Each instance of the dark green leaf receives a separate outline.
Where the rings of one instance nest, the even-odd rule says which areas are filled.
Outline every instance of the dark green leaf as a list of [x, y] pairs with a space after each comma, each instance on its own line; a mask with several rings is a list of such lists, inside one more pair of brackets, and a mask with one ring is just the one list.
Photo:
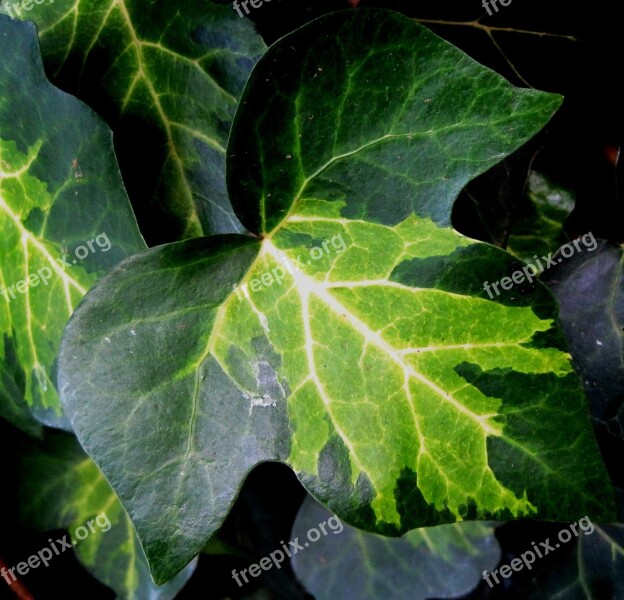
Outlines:
[[288, 38], [290, 43], [275, 44], [260, 61], [241, 100], [242, 109], [237, 114], [229, 147], [228, 184], [235, 210], [245, 226], [257, 233], [269, 233], [302, 197], [331, 199], [342, 204], [340, 215], [395, 226], [411, 214], [428, 217], [440, 225], [449, 225], [452, 203], [466, 183], [501, 160], [542, 128], [562, 101], [560, 97], [516, 88], [416, 23], [389, 11], [360, 10], [321, 18]]
[[572, 211], [575, 203], [574, 198], [568, 191], [550, 182], [546, 177], [532, 170], [527, 181], [527, 193], [529, 197], [529, 203], [525, 204], [522, 211], [517, 217], [508, 240], [507, 250], [526, 262], [534, 263], [536, 254], [538, 258], [554, 252], [568, 240], [563, 228], [565, 221]]

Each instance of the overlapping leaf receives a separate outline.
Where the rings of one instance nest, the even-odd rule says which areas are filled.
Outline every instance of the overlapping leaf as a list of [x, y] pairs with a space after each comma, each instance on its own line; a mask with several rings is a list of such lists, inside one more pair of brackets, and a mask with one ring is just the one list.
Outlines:
[[27, 430], [31, 410], [46, 423], [61, 426], [64, 422], [55, 385], [56, 359], [62, 331], [74, 308], [93, 282], [121, 259], [146, 248], [136, 225], [113, 154], [110, 130], [94, 113], [80, 102], [52, 86], [45, 78], [34, 26], [0, 16], [0, 88], [11, 93], [0, 98], [0, 333], [3, 337], [0, 349], [0, 410], [3, 416]]
[[160, 587], [155, 586], [151, 578], [146, 558], [130, 521], [115, 494], [95, 465], [82, 451], [74, 438], [62, 433], [49, 433], [43, 442], [32, 444], [22, 452], [20, 463], [21, 486], [20, 495], [21, 517], [29, 527], [44, 530], [67, 529], [77, 555], [86, 568], [103, 583], [112, 588], [119, 598], [139, 600], [164, 600], [174, 598], [190, 577], [195, 567], [195, 561], [171, 581]]
[[[134, 521], [157, 580], [164, 581], [183, 566], [221, 524], [246, 474], [260, 461], [281, 460], [291, 465], [308, 489], [348, 523], [379, 533], [396, 536], [416, 527], [473, 519], [611, 517], [614, 500], [593, 438], [583, 395], [556, 323], [556, 303], [543, 287], [529, 284], [491, 301], [483, 289], [484, 279], [508, 276], [522, 265], [504, 252], [470, 241], [447, 227], [453, 200], [466, 181], [515, 148], [547, 121], [560, 99], [512, 87], [418, 25], [386, 11], [364, 11], [324, 17], [281, 41], [262, 59], [243, 98], [230, 143], [230, 187], [243, 223], [263, 237], [219, 236], [160, 247], [129, 259], [92, 290], [69, 324], [61, 355], [60, 379], [64, 402], [83, 445], [103, 469]], [[269, 94], [269, 104], [253, 103]]]
[[508, 240], [507, 250], [530, 264], [535, 262], [535, 255], [539, 258], [555, 251], [568, 240], [563, 229], [563, 224], [574, 208], [574, 197], [567, 191], [549, 181], [546, 177], [535, 171], [531, 171], [527, 183], [527, 193], [529, 197], [529, 201], [517, 217]]
[[495, 73], [484, 68], [457, 49], [417, 25], [410, 28], [403, 17], [380, 17], [378, 25], [370, 16], [371, 11], [359, 10], [360, 19], [318, 19], [315, 26], [303, 29], [286, 44], [276, 44], [252, 76], [240, 103], [246, 108], [237, 113], [229, 152], [228, 185], [237, 215], [251, 232], [268, 234], [303, 193], [345, 202], [340, 215], [394, 226], [412, 213], [429, 217], [441, 226], [449, 226], [452, 203], [466, 183], [518, 148], [545, 124], [561, 101], [561, 97], [515, 88]]
[[620, 598], [624, 596], [624, 579], [622, 575], [624, 568], [624, 525], [619, 524], [596, 526], [595, 532], [588, 536], [584, 535], [580, 537], [564, 570], [554, 569], [548, 573], [541, 572], [539, 577], [534, 578], [531, 592], [526, 596], [531, 599], [541, 598], [545, 593], [563, 600], [572, 600], [579, 598], [590, 600], [601, 600], [605, 598]]
[[[622, 575], [624, 567], [624, 525], [620, 524], [600, 525], [594, 524], [567, 543], [557, 543], [555, 552], [534, 563], [530, 572], [525, 569], [519, 573], [514, 573], [512, 578], [508, 581], [508, 593], [514, 597], [536, 600], [555, 598], [559, 600], [614, 600], [624, 597], [624, 579]], [[555, 527], [543, 528], [534, 540], [549, 538], [554, 543], [558, 531]], [[526, 550], [531, 549], [527, 542]]]
[[546, 273], [545, 281], [551, 288], [560, 304], [560, 317], [573, 358], [582, 376], [590, 403], [590, 407], [597, 439], [618, 495], [619, 520], [624, 521], [624, 475], [620, 460], [624, 451], [624, 250], [619, 246], [601, 241], [593, 252], [578, 253], [553, 270]]
[[[301, 509], [293, 529], [292, 539], [297, 538], [307, 545], [293, 557], [293, 568], [308, 591], [318, 600], [375, 600], [379, 599], [406, 600], [424, 600], [428, 598], [448, 598], [467, 593], [480, 582], [483, 570], [492, 570], [499, 561], [501, 553], [492, 524], [469, 522], [415, 530], [407, 533], [400, 539], [390, 539], [345, 526], [343, 531], [337, 526], [330, 513], [308, 496]], [[315, 529], [320, 534], [312, 533], [311, 539], [318, 537], [316, 542], [308, 542], [310, 532]]]
[[[11, 14], [36, 21], [39, 29], [45, 64], [55, 83], [84, 100], [105, 116], [116, 135], [116, 145], [125, 182], [141, 220], [144, 214], [149, 238], [159, 242], [215, 233], [243, 231], [241, 225], [233, 214], [225, 186], [225, 150], [238, 99], [251, 69], [266, 47], [248, 19], [240, 19], [229, 4], [188, 0], [173, 2], [166, 0], [56, 0]], [[153, 219], [156, 208], [161, 221]]]

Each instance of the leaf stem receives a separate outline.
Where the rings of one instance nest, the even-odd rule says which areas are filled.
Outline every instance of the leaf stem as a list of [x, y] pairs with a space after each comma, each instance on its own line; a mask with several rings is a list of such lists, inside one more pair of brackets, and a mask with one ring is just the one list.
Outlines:
[[414, 21], [424, 24], [434, 24], [450, 26], [465, 26], [483, 30], [490, 35], [492, 31], [501, 32], [506, 32], [543, 37], [551, 37], [569, 40], [575, 42], [579, 41], [576, 37], [569, 35], [520, 29], [509, 27], [489, 26], [481, 23], [479, 18], [473, 21], [451, 21], [445, 20], [423, 19], [415, 18]]

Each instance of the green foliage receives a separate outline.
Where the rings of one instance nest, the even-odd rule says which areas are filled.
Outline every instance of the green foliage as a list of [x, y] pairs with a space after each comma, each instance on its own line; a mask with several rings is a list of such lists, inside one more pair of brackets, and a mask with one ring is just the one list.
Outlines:
[[508, 240], [507, 250], [528, 263], [535, 263], [535, 255], [539, 258], [557, 250], [559, 246], [563, 245], [567, 240], [562, 228], [564, 222], [574, 208], [574, 200], [568, 191], [557, 186], [550, 182], [542, 175], [536, 172], [530, 172], [527, 184], [527, 192], [530, 199], [517, 219]]
[[[210, 1], [183, 0], [179, 2], [143, 0], [56, 0], [21, 16], [35, 20], [39, 30], [44, 62], [53, 82], [86, 101], [104, 116], [116, 135], [116, 144], [126, 184], [151, 237], [167, 241], [208, 234], [244, 231], [231, 209], [225, 185], [225, 152], [229, 131], [239, 98], [251, 68], [266, 48], [250, 23], [237, 17], [229, 6]], [[165, 223], [154, 222], [154, 210]]]
[[[317, 600], [332, 600], [336, 598], [364, 598], [371, 600], [392, 598], [396, 600], [424, 600], [428, 598], [454, 598], [473, 589], [481, 578], [483, 571], [493, 569], [500, 559], [500, 548], [493, 534], [494, 527], [489, 523], [468, 522], [414, 530], [406, 534], [400, 539], [390, 539], [345, 526], [343, 531], [331, 522], [324, 529], [328, 535], [320, 535], [323, 529], [318, 525], [326, 523], [331, 514], [308, 496], [302, 507], [295, 523], [292, 536], [309, 545], [293, 557], [293, 566], [300, 579]], [[317, 536], [314, 530], [319, 531], [318, 542], [304, 542]]]
[[[43, 62], [33, 25], [0, 16], [0, 415], [28, 435], [15, 433], [21, 523], [28, 529], [67, 529], [81, 564], [121, 598], [174, 598], [195, 571], [199, 551], [243, 562], [259, 553], [231, 538], [238, 512], [231, 510], [249, 473], [261, 462], [284, 462], [320, 504], [307, 499], [292, 534], [299, 537], [334, 511], [346, 525], [341, 538], [330, 536], [292, 560], [298, 576], [315, 597], [408, 598], [465, 594], [501, 556], [489, 520], [571, 520], [588, 515], [597, 526], [593, 537], [582, 536], [558, 555], [556, 577], [542, 562], [527, 579], [512, 582], [525, 596], [618, 593], [623, 537], [615, 518], [612, 478], [622, 514], [623, 485], [618, 462], [622, 444], [622, 248], [602, 241], [596, 252], [563, 261], [544, 276], [561, 306], [542, 283], [523, 283], [492, 299], [483, 284], [510, 276], [535, 254], [547, 254], [567, 239], [561, 224], [571, 211], [574, 197], [533, 171], [525, 213], [514, 210], [524, 172], [516, 151], [547, 124], [563, 100], [558, 95], [518, 88], [413, 21], [390, 11], [362, 9], [325, 15], [266, 48], [248, 19], [239, 19], [227, 1], [56, 0], [22, 15], [37, 23]], [[511, 251], [474, 241], [450, 227], [457, 195], [467, 186], [477, 214], [467, 232]], [[75, 531], [100, 514], [111, 527], [81, 540]], [[484, 201], [476, 177], [488, 172], [494, 200]], [[130, 206], [126, 188], [148, 242], [175, 242], [147, 250]], [[571, 354], [589, 396], [597, 443]], [[497, 27], [467, 23], [491, 38]], [[58, 88], [74, 94], [102, 115], [110, 129], [90, 109]], [[249, 589], [247, 597], [265, 597], [264, 589]], [[44, 425], [76, 432], [51, 432]]]
[[175, 597], [189, 579], [195, 567], [195, 561], [165, 585], [158, 587], [153, 583], [145, 556], [131, 522], [113, 491], [95, 465], [84, 453], [74, 438], [66, 434], [50, 432], [41, 442], [26, 444], [20, 454], [20, 471], [21, 475], [20, 498], [22, 510], [21, 517], [29, 526], [44, 530], [66, 528], [69, 532], [67, 539], [71, 541], [79, 559], [94, 576], [114, 590], [118, 597], [136, 600], [167, 600]]
[[0, 68], [0, 89], [12, 90], [12, 102], [5, 96], [0, 101], [0, 231], [0, 330], [3, 340], [0, 350], [0, 406], [4, 415], [17, 425], [32, 432], [31, 413], [46, 424], [66, 426], [55, 385], [56, 360], [62, 332], [75, 307], [94, 281], [120, 260], [146, 248], [129, 204], [113, 154], [111, 132], [94, 113], [82, 103], [52, 86], [45, 78], [34, 26], [0, 17], [0, 36], [3, 46], [12, 50], [4, 53]]
[[[129, 259], [94, 287], [69, 324], [60, 358], [60, 382], [64, 402], [80, 441], [105, 473], [134, 521], [157, 581], [165, 581], [189, 561], [221, 525], [248, 471], [261, 461], [280, 460], [292, 466], [305, 486], [347, 522], [385, 535], [399, 535], [414, 528], [467, 519], [575, 519], [587, 513], [609, 519], [613, 508], [610, 486], [592, 434], [582, 390], [565, 349], [552, 298], [539, 284], [490, 302], [481, 284], [490, 272], [510, 273], [520, 265], [505, 253], [462, 237], [447, 226], [453, 201], [465, 182], [518, 146], [547, 121], [560, 100], [547, 94], [518, 90], [416, 24], [388, 12], [364, 11], [326, 16], [280, 41], [261, 59], [245, 92], [230, 140], [229, 184], [234, 206], [245, 225], [263, 237], [220, 236], [159, 247]], [[313, 42], [329, 31], [344, 41], [340, 63], [326, 65]], [[327, 89], [344, 89], [339, 112], [328, 111]], [[457, 81], [446, 73], [467, 73], [463, 93], [449, 93]], [[358, 116], [365, 99], [376, 109], [377, 121]], [[251, 102], [271, 88], [275, 99], [265, 107]], [[300, 115], [316, 117], [314, 129], [305, 129]], [[406, 83], [405, 55], [415, 64]], [[264, 122], [282, 133], [269, 138]], [[376, 95], [392, 85], [400, 93]], [[364, 60], [359, 49], [372, 38]]]

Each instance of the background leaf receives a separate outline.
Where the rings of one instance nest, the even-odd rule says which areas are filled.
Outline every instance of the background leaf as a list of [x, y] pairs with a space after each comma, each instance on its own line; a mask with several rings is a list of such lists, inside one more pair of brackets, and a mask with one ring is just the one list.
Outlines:
[[0, 332], [3, 339], [0, 348], [0, 405], [3, 417], [28, 430], [26, 407], [46, 424], [66, 427], [55, 386], [57, 351], [63, 329], [74, 308], [93, 282], [121, 259], [145, 249], [126, 195], [113, 153], [110, 131], [94, 113], [80, 102], [52, 86], [45, 78], [34, 26], [0, 16], [0, 47], [4, 58], [0, 66], [0, 88], [12, 90], [11, 103], [5, 97], [0, 103]]
[[578, 598], [589, 600], [615, 599], [624, 597], [624, 581], [622, 574], [624, 567], [624, 524], [597, 526], [595, 532], [590, 536], [580, 536], [575, 546], [571, 548], [571, 554], [564, 570], [556, 567], [534, 575], [530, 592], [525, 596], [531, 600], [542, 598], [546, 595], [563, 600], [574, 600]]
[[[119, 598], [142, 600], [162, 600], [175, 598], [192, 574], [195, 566], [195, 561], [165, 585], [158, 587], [153, 583], [145, 555], [136, 536], [131, 522], [113, 491], [95, 465], [84, 453], [74, 438], [62, 433], [49, 432], [42, 442], [36, 445], [32, 443], [24, 450], [20, 458], [20, 468], [22, 481], [21, 496], [21, 518], [31, 527], [47, 530], [64, 528], [70, 532], [68, 538], [75, 542], [75, 551], [82, 564], [101, 581], [113, 589]], [[74, 533], [77, 528], [86, 526], [91, 519], [96, 519], [92, 531], [87, 529], [88, 535], [82, 542], [83, 530], [77, 538]]]
[[545, 274], [545, 281], [553, 291], [560, 305], [560, 318], [576, 365], [581, 374], [590, 403], [590, 407], [597, 439], [617, 492], [619, 508], [619, 520], [624, 522], [624, 478], [620, 458], [624, 453], [624, 253], [623, 247], [602, 241], [593, 252], [576, 254]]
[[517, 215], [508, 240], [507, 250], [528, 263], [535, 263], [535, 255], [541, 257], [555, 251], [570, 239], [564, 233], [563, 224], [574, 208], [575, 201], [573, 195], [568, 191], [555, 185], [540, 173], [531, 170], [528, 177], [527, 186], [528, 202], [523, 205], [523, 211]]
[[624, 526], [617, 524], [606, 525], [593, 523], [593, 527], [579, 533], [578, 537], [572, 535], [571, 541], [556, 546], [559, 532], [570, 529], [569, 525], [541, 523], [516, 523], [506, 523], [496, 531], [504, 551], [503, 563], [509, 565], [513, 559], [520, 558], [523, 553], [531, 550], [533, 541], [540, 549], [540, 543], [549, 538], [554, 550], [546, 556], [536, 559], [530, 571], [523, 567], [519, 572], [512, 572], [511, 578], [505, 579], [498, 574], [499, 583], [490, 577], [493, 589], [483, 584], [493, 598], [508, 598], [512, 600], [545, 600], [553, 598], [564, 600], [618, 600], [624, 593], [622, 574], [624, 553]]
[[225, 185], [225, 148], [238, 99], [252, 67], [266, 48], [250, 22], [237, 16], [230, 5], [211, 1], [125, 0], [55, 0], [53, 4], [46, 3], [22, 14], [24, 18], [34, 19], [38, 25], [45, 64], [53, 82], [87, 102], [104, 116], [115, 133], [115, 143], [124, 180], [149, 245], [202, 235], [243, 231], [232, 211]]
[[[332, 600], [336, 598], [343, 600], [424, 600], [428, 598], [451, 598], [470, 591], [481, 580], [483, 571], [494, 569], [500, 558], [500, 548], [494, 536], [494, 526], [485, 523], [467, 522], [413, 530], [399, 539], [391, 539], [357, 530], [345, 524], [343, 532], [332, 522], [333, 530], [326, 524], [328, 534], [296, 554], [292, 560], [295, 571], [316, 600]], [[333, 515], [308, 496], [302, 507], [295, 523], [291, 539], [299, 538], [301, 545], [306, 540], [308, 531], [327, 521]]]

